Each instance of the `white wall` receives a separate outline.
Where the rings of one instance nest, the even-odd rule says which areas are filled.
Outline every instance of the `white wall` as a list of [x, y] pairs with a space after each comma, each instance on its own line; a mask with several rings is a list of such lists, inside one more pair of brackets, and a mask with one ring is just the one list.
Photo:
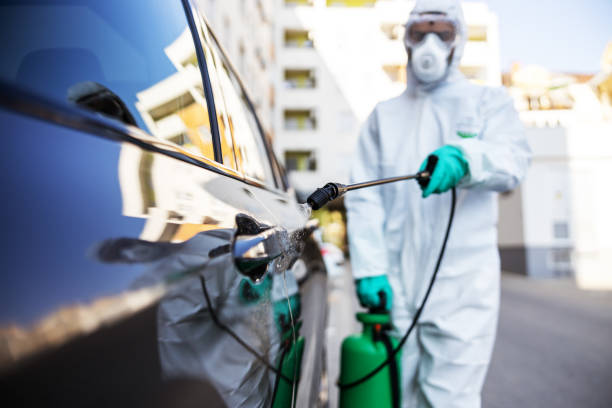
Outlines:
[[528, 246], [543, 247], [550, 247], [560, 243], [556, 241], [553, 235], [555, 222], [571, 222], [570, 206], [571, 194], [569, 187], [569, 161], [567, 149], [567, 133], [565, 128], [557, 127], [555, 128], [527, 128], [527, 135], [533, 154], [532, 163], [525, 180], [522, 185], [524, 224], [524, 232], [523, 243]]
[[612, 206], [612, 192], [610, 178], [612, 174], [612, 123], [602, 123], [586, 122], [568, 130], [571, 155], [571, 175], [573, 227], [575, 239], [574, 261], [576, 269], [576, 280], [581, 287], [595, 289], [612, 288]]
[[[532, 249], [572, 248], [572, 267], [579, 287], [590, 289], [612, 289], [612, 234], [612, 192], [609, 179], [612, 174], [612, 124], [597, 116], [597, 110], [590, 109], [585, 111], [580, 105], [571, 111], [531, 111], [521, 115], [528, 125], [527, 136], [533, 152], [533, 160], [527, 176], [520, 189], [521, 203], [515, 197], [509, 202], [500, 197], [500, 215], [499, 242], [502, 247], [521, 246]], [[555, 236], [554, 223], [567, 223], [569, 227], [569, 238]], [[508, 226], [516, 213], [522, 213], [522, 228]], [[519, 236], [521, 228], [523, 236], [521, 241]], [[540, 270], [528, 273], [539, 274]]]

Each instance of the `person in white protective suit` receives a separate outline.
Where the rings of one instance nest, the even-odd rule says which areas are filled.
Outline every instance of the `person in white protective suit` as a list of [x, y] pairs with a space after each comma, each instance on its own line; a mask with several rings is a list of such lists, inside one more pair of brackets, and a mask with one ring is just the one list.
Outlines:
[[350, 250], [357, 293], [361, 304], [366, 307], [379, 306], [381, 290], [385, 295], [399, 336], [407, 329], [424, 295], [443, 241], [451, 204], [451, 194], [441, 194], [457, 186], [457, 204], [455, 218], [437, 280], [417, 327], [402, 350], [402, 391], [404, 407], [479, 407], [481, 391], [494, 345], [500, 297], [500, 263], [497, 245], [497, 193], [515, 188], [526, 173], [531, 155], [520, 120], [511, 99], [503, 88], [493, 88], [471, 84], [460, 72], [458, 67], [467, 38], [467, 29], [458, 0], [417, 0], [406, 27], [405, 44], [408, 54], [408, 87], [400, 96], [378, 104], [363, 126], [351, 172], [351, 183], [414, 173], [422, 168], [429, 155], [436, 155], [438, 161], [428, 186], [421, 191], [418, 183], [409, 181], [356, 191], [346, 196]]

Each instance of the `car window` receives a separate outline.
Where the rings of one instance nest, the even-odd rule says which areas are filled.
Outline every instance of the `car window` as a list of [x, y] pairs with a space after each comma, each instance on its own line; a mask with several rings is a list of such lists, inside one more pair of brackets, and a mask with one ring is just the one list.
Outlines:
[[221, 90], [220, 83], [215, 68], [215, 57], [213, 56], [211, 36], [203, 22], [199, 22], [200, 39], [207, 64], [208, 71], [215, 102], [215, 107], [220, 137], [220, 141], [224, 166], [237, 170], [232, 133], [230, 127], [229, 118], [225, 104], [223, 94]]
[[[210, 36], [216, 71], [216, 77], [220, 86], [226, 111], [226, 118], [233, 138], [234, 148], [234, 153], [238, 169], [246, 176], [262, 182], [270, 186], [275, 186], [274, 178], [262, 134], [257, 123], [257, 119], [249, 104], [246, 94], [214, 37]], [[209, 66], [209, 71], [213, 70]]]
[[210, 121], [192, 36], [181, 1], [132, 0], [128, 1], [110, 0], [100, 1], [72, 0], [59, 3], [41, 0], [28, 1], [4, 1], [0, 7], [0, 32], [3, 40], [0, 44], [0, 79], [57, 101], [93, 111], [142, 128], [152, 135], [181, 146], [195, 155], [214, 160]]

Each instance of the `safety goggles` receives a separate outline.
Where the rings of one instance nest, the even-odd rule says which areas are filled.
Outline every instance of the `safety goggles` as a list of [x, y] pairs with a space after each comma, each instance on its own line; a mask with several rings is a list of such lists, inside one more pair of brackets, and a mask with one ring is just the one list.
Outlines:
[[456, 42], [458, 36], [457, 32], [456, 23], [452, 20], [441, 14], [423, 14], [410, 22], [406, 27], [405, 42], [409, 45], [417, 45], [423, 41], [428, 34], [433, 33], [444, 43], [450, 46]]

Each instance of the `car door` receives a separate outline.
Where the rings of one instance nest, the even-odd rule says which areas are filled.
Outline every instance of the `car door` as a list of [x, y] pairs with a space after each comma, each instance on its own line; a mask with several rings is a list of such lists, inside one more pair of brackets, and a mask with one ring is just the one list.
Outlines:
[[[203, 13], [193, 10], [199, 24], [199, 37], [207, 60], [209, 76], [215, 98], [215, 104], [219, 121], [225, 123], [226, 135], [234, 146], [236, 167], [248, 185], [254, 198], [268, 208], [272, 218], [268, 221], [290, 231], [300, 230], [298, 224], [304, 219], [304, 214], [295, 214], [296, 204], [294, 196], [286, 194], [286, 182], [268, 140], [266, 138], [247, 92], [236, 71], [213, 32], [207, 24]], [[300, 306], [293, 316], [301, 329], [296, 331], [305, 344], [302, 359], [305, 363], [301, 366], [299, 388], [295, 402], [298, 406], [311, 407], [317, 404], [322, 385], [323, 365], [324, 333], [327, 313], [326, 298], [327, 289], [326, 272], [318, 246], [309, 235], [303, 244], [301, 255], [292, 268], [282, 275], [282, 280], [277, 278], [275, 282], [283, 285], [272, 290], [271, 297], [273, 302], [279, 299], [299, 297]]]
[[[212, 406], [268, 406], [276, 402], [281, 377], [284, 325], [279, 324], [283, 304], [291, 305], [285, 268], [305, 263], [294, 262], [296, 246], [287, 240], [305, 227], [293, 197], [283, 192], [274, 171], [265, 180], [251, 179], [245, 167], [250, 162], [236, 152], [233, 137], [222, 142], [216, 104], [196, 22], [187, 2], [170, 1], [153, 5], [147, 1], [53, 1], [3, 2], [0, 13], [2, 38], [12, 39], [0, 47], [3, 63], [0, 73], [0, 118], [5, 136], [0, 179], [6, 197], [2, 202], [2, 279], [0, 287], [0, 398], [5, 406], [190, 406], [194, 401]], [[307, 241], [311, 259], [316, 263], [316, 252]], [[294, 335], [295, 320], [289, 319], [289, 332]]]

